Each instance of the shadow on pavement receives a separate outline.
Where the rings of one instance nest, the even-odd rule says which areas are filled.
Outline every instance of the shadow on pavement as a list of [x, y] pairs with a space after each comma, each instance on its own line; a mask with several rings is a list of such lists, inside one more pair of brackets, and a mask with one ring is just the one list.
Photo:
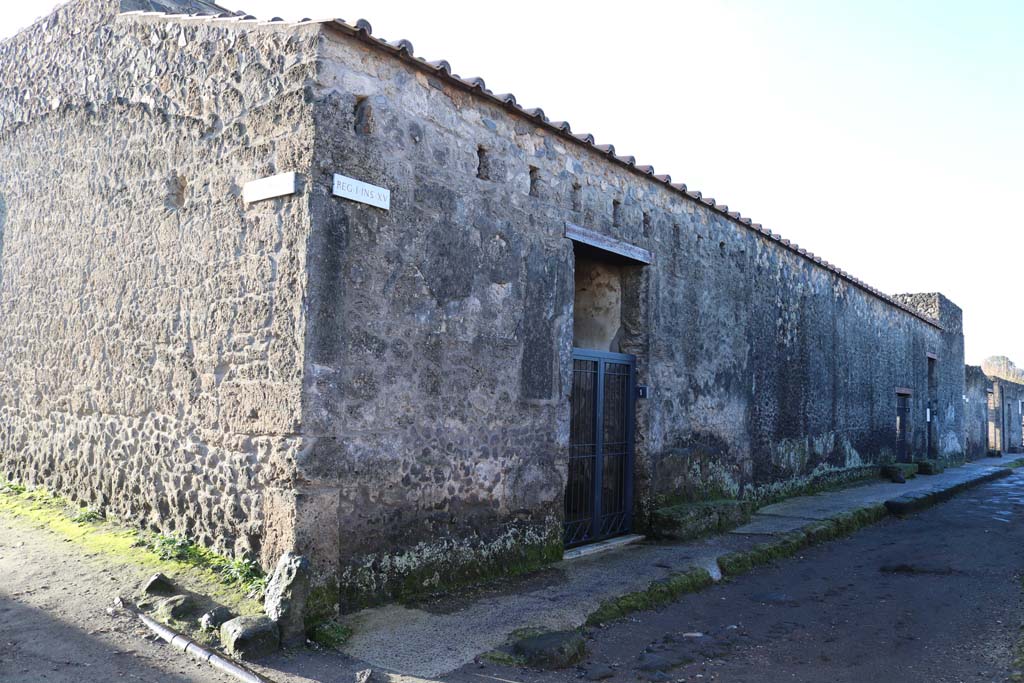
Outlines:
[[[219, 680], [214, 676], [197, 678], [171, 673], [165, 669], [156, 667], [146, 660], [151, 658], [144, 651], [148, 644], [140, 639], [138, 648], [121, 649], [60, 620], [45, 611], [26, 605], [0, 592], [0, 680], [6, 683], [39, 681], [77, 683], [123, 679], [173, 683], [203, 680]], [[177, 658], [180, 654], [167, 652], [166, 658]]]

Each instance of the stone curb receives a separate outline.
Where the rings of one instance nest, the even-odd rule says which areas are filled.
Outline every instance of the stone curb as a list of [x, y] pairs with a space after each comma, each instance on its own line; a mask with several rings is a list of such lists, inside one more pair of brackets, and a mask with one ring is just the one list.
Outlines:
[[885, 505], [891, 515], [903, 515], [927, 508], [951, 498], [961, 491], [984, 483], [1009, 476], [1014, 472], [1012, 468], [1007, 467], [996, 469], [973, 476], [963, 481], [948, 487], [936, 486], [929, 489], [904, 495], [885, 501]]

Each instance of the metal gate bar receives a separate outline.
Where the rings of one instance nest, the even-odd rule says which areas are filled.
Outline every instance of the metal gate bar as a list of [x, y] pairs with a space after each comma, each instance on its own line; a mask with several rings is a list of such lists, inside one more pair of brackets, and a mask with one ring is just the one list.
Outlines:
[[634, 447], [635, 357], [623, 354], [576, 349], [573, 354], [573, 388], [571, 397], [570, 454], [565, 500], [564, 542], [567, 547], [583, 544], [626, 533], [632, 528], [632, 478]]

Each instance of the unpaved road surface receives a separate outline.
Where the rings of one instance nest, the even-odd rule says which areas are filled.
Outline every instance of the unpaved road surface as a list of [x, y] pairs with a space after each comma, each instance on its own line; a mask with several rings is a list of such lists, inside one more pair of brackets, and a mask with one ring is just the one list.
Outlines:
[[840, 541], [807, 550], [803, 554], [687, 597], [674, 605], [590, 632], [588, 658], [579, 669], [545, 673], [487, 665], [466, 666], [450, 678], [462, 682], [496, 680], [533, 683], [587, 679], [612, 681], [720, 681], [724, 683], [822, 682], [827, 683], [914, 683], [1005, 682], [1012, 672], [1013, 649], [1024, 617], [1020, 576], [1024, 566], [1024, 472], [966, 491], [948, 502], [904, 519], [888, 519]]
[[149, 631], [123, 610], [108, 612], [117, 596], [131, 593], [143, 577], [136, 568], [108, 564], [105, 559], [26, 522], [0, 515], [0, 681], [74, 683], [101, 681], [219, 682], [230, 680], [177, 654], [149, 637]]

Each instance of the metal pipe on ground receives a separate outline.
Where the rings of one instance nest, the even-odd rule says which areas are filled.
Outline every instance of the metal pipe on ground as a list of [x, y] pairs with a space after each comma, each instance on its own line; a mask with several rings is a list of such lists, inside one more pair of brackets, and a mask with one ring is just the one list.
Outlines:
[[135, 612], [141, 621], [151, 630], [173, 647], [183, 651], [201, 661], [205, 662], [245, 683], [273, 683], [268, 679], [259, 675], [224, 657], [200, 645], [194, 641], [155, 621], [147, 615], [140, 612]]

